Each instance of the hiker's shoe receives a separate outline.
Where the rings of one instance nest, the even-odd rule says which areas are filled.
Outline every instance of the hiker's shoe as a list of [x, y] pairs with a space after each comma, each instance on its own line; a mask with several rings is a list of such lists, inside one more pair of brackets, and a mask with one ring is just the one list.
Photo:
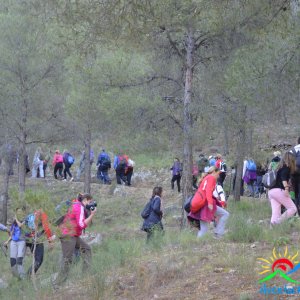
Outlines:
[[64, 179], [62, 181], [66, 182], [68, 180]]
[[70, 181], [71, 183], [74, 179], [75, 178], [71, 177]]

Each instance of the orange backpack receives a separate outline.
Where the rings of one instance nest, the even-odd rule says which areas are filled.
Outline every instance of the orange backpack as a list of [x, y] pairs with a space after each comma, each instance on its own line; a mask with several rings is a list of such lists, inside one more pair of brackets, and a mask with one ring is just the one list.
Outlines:
[[191, 202], [190, 210], [192, 213], [196, 213], [197, 212], [202, 208], [203, 208], [206, 203], [206, 196], [205, 198], [200, 190], [200, 187], [199, 187], [194, 196]]

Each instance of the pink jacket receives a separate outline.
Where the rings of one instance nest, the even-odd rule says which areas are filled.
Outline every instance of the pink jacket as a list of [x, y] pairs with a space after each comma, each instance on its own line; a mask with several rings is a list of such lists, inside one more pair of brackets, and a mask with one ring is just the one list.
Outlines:
[[63, 158], [62, 154], [55, 154], [53, 158], [52, 165], [54, 166], [58, 163], [63, 162]]
[[76, 199], [72, 200], [72, 205], [69, 209], [65, 217], [61, 226], [60, 227], [62, 234], [63, 235], [74, 236], [78, 237], [82, 234], [82, 230], [86, 228], [87, 226], [85, 222], [85, 216], [84, 207], [82, 203]]

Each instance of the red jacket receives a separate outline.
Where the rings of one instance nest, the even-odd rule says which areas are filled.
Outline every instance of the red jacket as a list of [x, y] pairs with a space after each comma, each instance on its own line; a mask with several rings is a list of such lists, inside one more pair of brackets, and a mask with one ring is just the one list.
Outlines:
[[84, 206], [81, 202], [76, 199], [72, 200], [72, 205], [69, 209], [66, 215], [60, 228], [63, 235], [75, 236], [79, 237], [82, 233], [82, 230], [86, 228], [87, 226], [85, 222], [85, 217]]
[[221, 163], [224, 161], [222, 159], [218, 159], [215, 164], [215, 166], [219, 169], [221, 169]]
[[[216, 178], [212, 175], [207, 175], [202, 181], [199, 188], [200, 188], [204, 196], [207, 200], [206, 203], [200, 212], [200, 220], [207, 222], [210, 222], [214, 220], [214, 215], [216, 211], [216, 200], [213, 196], [213, 193], [215, 189], [216, 183]], [[209, 203], [213, 205], [213, 209], [211, 212], [208, 207]]]

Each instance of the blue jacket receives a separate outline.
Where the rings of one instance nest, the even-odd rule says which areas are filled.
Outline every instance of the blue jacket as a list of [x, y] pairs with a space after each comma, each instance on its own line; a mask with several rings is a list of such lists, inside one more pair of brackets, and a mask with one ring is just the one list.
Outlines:
[[100, 165], [102, 161], [106, 160], [104, 159], [109, 159], [110, 161], [110, 158], [108, 154], [109, 153], [107, 153], [104, 151], [103, 151], [99, 154], [98, 158], [97, 165]]
[[151, 201], [151, 211], [149, 217], [145, 219], [142, 226], [142, 230], [146, 230], [152, 228], [153, 226], [158, 224], [159, 225], [163, 228], [162, 222], [161, 221], [163, 213], [162, 214], [161, 207], [161, 200], [159, 196], [155, 196]]

